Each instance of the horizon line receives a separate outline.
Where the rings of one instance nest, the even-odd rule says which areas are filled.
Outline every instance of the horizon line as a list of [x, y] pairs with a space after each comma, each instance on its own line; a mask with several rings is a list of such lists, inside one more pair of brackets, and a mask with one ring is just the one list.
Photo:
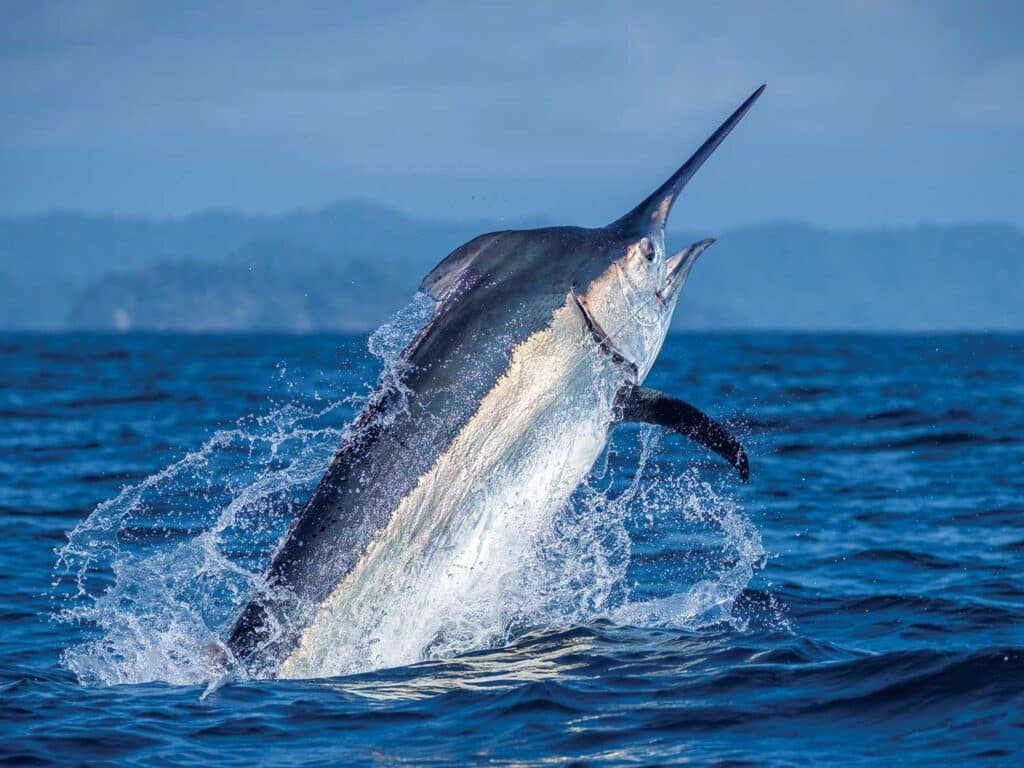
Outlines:
[[[338, 207], [355, 207], [372, 208], [399, 216], [409, 221], [424, 223], [467, 224], [507, 224], [511, 228], [528, 228], [553, 225], [552, 220], [544, 214], [538, 213], [504, 217], [448, 217], [432, 216], [408, 211], [393, 205], [362, 197], [344, 197], [316, 206], [299, 206], [277, 211], [248, 211], [240, 208], [211, 207], [180, 214], [158, 215], [127, 213], [56, 207], [26, 212], [0, 212], [0, 223], [37, 221], [55, 217], [76, 217], [86, 219], [164, 225], [178, 224], [209, 217], [233, 217], [246, 219], [279, 220], [293, 217], [314, 216]], [[931, 228], [938, 229], [983, 226], [1007, 227], [1024, 232], [1024, 223], [1001, 219], [969, 219], [945, 222], [922, 219], [912, 222], [882, 222], [851, 225], [836, 225], [793, 217], [779, 216], [723, 226], [720, 231], [732, 231], [776, 225], [794, 225], [835, 232], [891, 231], [910, 231]], [[669, 227], [673, 231], [686, 231], [688, 227]]]

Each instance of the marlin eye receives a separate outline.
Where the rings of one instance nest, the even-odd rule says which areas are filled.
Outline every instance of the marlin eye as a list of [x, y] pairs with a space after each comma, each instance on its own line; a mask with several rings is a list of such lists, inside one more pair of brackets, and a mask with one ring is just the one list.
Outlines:
[[641, 253], [649, 262], [654, 260], [655, 250], [653, 244], [648, 237], [643, 237], [639, 243], [639, 248]]

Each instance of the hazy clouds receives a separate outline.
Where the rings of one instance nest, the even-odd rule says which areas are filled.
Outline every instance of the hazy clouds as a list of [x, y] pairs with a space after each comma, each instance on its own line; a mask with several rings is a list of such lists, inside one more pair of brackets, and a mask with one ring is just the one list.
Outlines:
[[844, 225], [1003, 219], [1024, 225], [1024, 14], [1015, 3], [865, 2], [762, 4], [747, 3], [537, 4], [378, 3], [148, 4], [98, 2], [0, 3], [0, 212], [63, 209], [173, 215], [215, 206], [269, 212], [357, 196], [391, 203], [413, 213], [454, 217], [544, 215], [592, 225], [614, 218], [672, 171], [725, 114], [763, 80], [770, 86], [763, 99], [691, 187], [679, 224], [714, 227], [781, 216]]

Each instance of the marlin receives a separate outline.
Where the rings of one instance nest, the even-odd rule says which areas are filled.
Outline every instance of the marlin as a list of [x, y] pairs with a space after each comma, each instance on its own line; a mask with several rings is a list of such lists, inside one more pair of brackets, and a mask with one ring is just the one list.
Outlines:
[[714, 240], [701, 240], [666, 257], [665, 229], [671, 209], [685, 186], [763, 92], [762, 84], [669, 179], [626, 215], [599, 229], [565, 226], [484, 233], [453, 251], [424, 278], [420, 287], [436, 301], [435, 311], [383, 378], [349, 429], [324, 476], [277, 549], [261, 584], [240, 614], [225, 643], [230, 658], [258, 676], [309, 677], [415, 662], [442, 630], [473, 631], [451, 625], [458, 613], [444, 608], [473, 603], [479, 610], [500, 610], [487, 601], [531, 538], [563, 508], [603, 451], [613, 427], [627, 422], [656, 424], [690, 438], [727, 460], [745, 483], [750, 470], [745, 450], [727, 428], [687, 402], [643, 386], [665, 339], [681, 289], [696, 260]]

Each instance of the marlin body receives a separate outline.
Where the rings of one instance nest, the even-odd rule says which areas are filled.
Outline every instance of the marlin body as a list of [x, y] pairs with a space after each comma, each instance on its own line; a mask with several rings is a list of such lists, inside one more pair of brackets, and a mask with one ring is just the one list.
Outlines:
[[414, 662], [441, 631], [473, 634], [476, 626], [457, 617], [503, 610], [497, 592], [517, 556], [564, 505], [604, 449], [610, 429], [625, 421], [655, 423], [685, 435], [723, 456], [747, 480], [749, 462], [741, 445], [724, 427], [689, 404], [642, 386], [661, 348], [683, 284], [695, 260], [713, 241], [704, 239], [666, 258], [664, 232], [669, 213], [681, 190], [760, 95], [764, 86], [751, 95], [671, 178], [626, 216], [603, 228], [556, 227], [485, 234], [454, 250], [420, 285], [438, 302], [432, 317], [404, 351], [350, 429], [326, 473], [274, 555], [264, 581], [237, 620], [226, 643], [230, 656], [254, 674], [309, 678]]

